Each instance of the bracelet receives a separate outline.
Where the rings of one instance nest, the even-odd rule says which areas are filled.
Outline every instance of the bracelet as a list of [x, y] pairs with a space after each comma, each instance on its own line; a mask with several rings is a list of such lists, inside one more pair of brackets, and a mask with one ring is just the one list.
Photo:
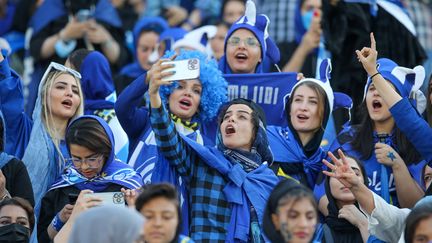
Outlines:
[[378, 72], [376, 73], [370, 77], [370, 78], [372, 81], [374, 76], [375, 77], [377, 75], [382, 75], [380, 74], [382, 73]]
[[65, 223], [61, 221], [59, 214], [58, 212], [54, 218], [51, 223], [51, 224], [56, 231], [59, 232], [64, 225]]

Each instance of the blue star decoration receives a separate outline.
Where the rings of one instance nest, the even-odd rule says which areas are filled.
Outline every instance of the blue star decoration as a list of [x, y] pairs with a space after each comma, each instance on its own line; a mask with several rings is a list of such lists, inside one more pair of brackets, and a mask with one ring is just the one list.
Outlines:
[[387, 155], [387, 157], [391, 159], [392, 163], [396, 158], [393, 152], [388, 152]]

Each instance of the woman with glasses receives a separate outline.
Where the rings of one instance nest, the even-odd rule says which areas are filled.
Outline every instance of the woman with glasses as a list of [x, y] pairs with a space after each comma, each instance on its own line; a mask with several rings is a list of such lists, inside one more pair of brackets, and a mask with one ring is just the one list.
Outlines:
[[270, 65], [277, 64], [280, 58], [279, 50], [268, 34], [267, 29], [269, 22], [268, 17], [264, 15], [256, 15], [256, 11], [254, 3], [252, 1], [248, 1], [246, 5], [246, 15], [241, 18], [231, 26], [226, 36], [224, 49], [225, 55], [219, 60], [219, 67], [223, 73], [227, 74], [231, 73], [236, 74], [261, 73], [266, 72], [270, 69]]
[[37, 103], [32, 118], [24, 113], [24, 102], [22, 86], [22, 82], [16, 72], [10, 69], [7, 59], [0, 55], [0, 105], [3, 115], [6, 134], [5, 152], [22, 159], [27, 168], [33, 188], [35, 203], [35, 210], [37, 216], [40, 201], [43, 195], [50, 186], [61, 174], [65, 166], [65, 158], [69, 157], [64, 138], [66, 129], [69, 121], [83, 113], [83, 97], [80, 84], [81, 75], [75, 71], [57, 63], [51, 63], [43, 76], [39, 86]]
[[123, 187], [129, 189], [138, 189], [142, 184], [142, 179], [132, 168], [115, 158], [114, 151], [114, 138], [111, 130], [106, 122], [100, 117], [90, 116], [83, 116], [71, 122], [66, 133], [66, 141], [71, 157], [68, 161], [70, 161], [71, 166], [64, 172], [59, 180], [53, 184], [42, 200], [41, 212], [38, 224], [38, 236], [39, 242], [49, 242], [57, 233], [68, 220], [72, 211], [74, 202], [72, 198], [79, 194], [81, 190], [88, 189], [94, 192], [120, 192]]

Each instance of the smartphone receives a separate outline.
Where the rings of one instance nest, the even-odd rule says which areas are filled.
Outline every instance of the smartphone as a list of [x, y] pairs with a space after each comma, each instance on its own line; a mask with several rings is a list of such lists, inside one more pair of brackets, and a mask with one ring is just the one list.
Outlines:
[[199, 77], [200, 71], [200, 64], [199, 59], [195, 58], [191, 58], [193, 59], [188, 59], [175, 61], [171, 61], [163, 62], [162, 65], [171, 64], [172, 64], [176, 65], [172, 68], [167, 69], [162, 72], [167, 72], [176, 71], [173, 75], [165, 77], [161, 80], [166, 81], [176, 81], [181, 80], [196, 79]]
[[104, 205], [108, 205], [125, 206], [125, 198], [123, 193], [121, 192], [103, 192], [99, 193], [85, 194], [85, 196], [94, 196], [99, 198], [102, 200], [102, 204]]
[[80, 9], [76, 14], [76, 18], [78, 22], [84, 22], [90, 19], [91, 15], [91, 13], [89, 9]]
[[78, 194], [70, 193], [68, 194], [69, 204], [73, 205], [75, 204], [78, 197]]

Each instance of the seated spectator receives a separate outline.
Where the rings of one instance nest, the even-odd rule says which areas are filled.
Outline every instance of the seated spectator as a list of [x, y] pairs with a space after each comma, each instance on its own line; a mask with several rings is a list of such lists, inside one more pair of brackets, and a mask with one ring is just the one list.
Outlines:
[[65, 158], [70, 158], [64, 139], [66, 128], [70, 121], [83, 113], [83, 97], [80, 82], [81, 75], [77, 72], [58, 63], [51, 63], [40, 82], [39, 93], [35, 111], [32, 117], [28, 116], [24, 111], [23, 105], [24, 101], [21, 80], [17, 74], [9, 68], [8, 60], [0, 56], [0, 84], [1, 110], [3, 117], [5, 133], [4, 151], [9, 154], [21, 158], [25, 165], [29, 174], [33, 189], [36, 215], [38, 215], [41, 199], [52, 183], [59, 177], [66, 166]]
[[[160, 72], [171, 65], [163, 65], [163, 59], [153, 65], [151, 70], [137, 79], [120, 95], [115, 107], [119, 120], [129, 137], [130, 145], [130, 158], [128, 162], [143, 177], [144, 183], [152, 183], [169, 182], [175, 186], [184, 199], [181, 206], [183, 214], [187, 214], [187, 200], [185, 180], [167, 160], [158, 146], [155, 135], [151, 127], [149, 111], [147, 107], [140, 107], [140, 103], [144, 94], [149, 88], [148, 84], [150, 79], [159, 78]], [[226, 83], [214, 60], [207, 60], [207, 56], [197, 51], [189, 51], [181, 50], [175, 60], [182, 60], [196, 58], [200, 61], [200, 76], [196, 79], [175, 81], [172, 85], [161, 89], [161, 94], [170, 114], [170, 118], [175, 124], [177, 130], [182, 134], [201, 144], [214, 144], [214, 142], [206, 138], [202, 128], [203, 123], [215, 117], [220, 106], [227, 100], [226, 93], [227, 88]], [[188, 229], [189, 216], [183, 215], [183, 228]], [[173, 57], [174, 51], [167, 54]]]
[[178, 194], [173, 186], [169, 184], [151, 184], [143, 187], [141, 192], [136, 200], [135, 205], [136, 210], [140, 212], [145, 218], [146, 222], [144, 226], [144, 240], [149, 243], [158, 242], [165, 243], [176, 242], [180, 243], [193, 242], [190, 238], [180, 235], [181, 229], [181, 217], [179, 197]]
[[293, 180], [289, 179], [278, 182], [279, 183], [273, 190], [269, 196], [265, 210], [263, 222], [264, 226], [264, 235], [272, 242], [295, 242], [312, 242], [318, 221], [318, 214], [317, 205], [311, 190], [303, 185], [296, 182]]
[[17, 197], [13, 197], [0, 202], [0, 242], [20, 242], [24, 243], [28, 242], [35, 223], [33, 207], [24, 199]]
[[115, 78], [115, 89], [118, 95], [134, 80], [148, 71], [156, 60], [150, 60], [150, 55], [154, 52], [160, 37], [161, 33], [168, 29], [168, 24], [162, 17], [144, 17], [137, 22], [133, 30], [134, 62], [123, 67]]
[[220, 22], [215, 24], [216, 28], [217, 26], [217, 31], [215, 35], [210, 40], [211, 47], [213, 54], [213, 56], [218, 62], [224, 54], [224, 43], [226, 35], [228, 30], [228, 26], [225, 22]]
[[224, 51], [225, 55], [219, 60], [219, 67], [224, 74], [228, 74], [232, 73], [236, 74], [259, 73], [268, 72], [270, 66], [279, 62], [280, 56], [279, 49], [270, 37], [266, 27], [270, 24], [267, 16], [261, 14], [257, 16], [255, 4], [250, 0], [246, 3], [246, 13], [248, 14], [242, 17], [230, 27], [225, 39]]
[[117, 243], [128, 243], [143, 242], [143, 233], [142, 233], [145, 223], [145, 221], [141, 215], [134, 210], [127, 208], [116, 206], [100, 206], [88, 210], [79, 215], [76, 220], [69, 238], [69, 243], [106, 243], [110, 242]]
[[321, 63], [320, 71], [320, 79], [310, 78], [306, 78], [297, 82], [292, 89], [290, 94], [286, 94], [288, 98], [285, 102], [285, 118], [288, 125], [284, 127], [276, 126], [269, 126], [267, 130], [271, 149], [278, 152], [274, 154], [275, 162], [272, 166], [272, 168], [280, 178], [291, 178], [296, 180], [312, 189], [315, 186], [317, 177], [322, 169], [322, 159], [326, 156], [323, 150], [320, 146], [325, 132], [324, 130], [331, 115], [334, 110], [341, 107], [347, 108], [351, 108], [351, 99], [346, 95], [339, 93], [334, 93], [330, 85], [330, 76], [331, 64], [328, 58]]
[[35, 12], [29, 24], [33, 30], [30, 42], [29, 50], [34, 62], [34, 70], [31, 78], [31, 82], [28, 86], [29, 93], [26, 102], [26, 112], [31, 115], [37, 94], [37, 88], [44, 69], [53, 61], [60, 63], [64, 63], [69, 54], [76, 49], [85, 48], [91, 50], [98, 50], [106, 56], [110, 64], [112, 69], [115, 73], [129, 61], [130, 57], [129, 53], [124, 45], [124, 34], [121, 28], [121, 21], [115, 9], [112, 5], [109, 0], [94, 0], [88, 1], [64, 0], [52, 0], [48, 1], [44, 1], [41, 5]]
[[3, 120], [1, 112], [0, 113], [0, 201], [1, 201], [7, 198], [16, 197], [20, 197], [27, 200], [34, 207], [34, 197], [32, 187], [28, 173], [26, 168], [23, 162], [14, 157], [9, 155], [4, 152], [4, 133], [5, 135]]
[[122, 162], [115, 159], [114, 150], [114, 140], [112, 132], [104, 120], [95, 116], [83, 116], [73, 121], [68, 128], [66, 135], [66, 142], [72, 158], [70, 160], [71, 166], [62, 174], [61, 179], [54, 183], [44, 197], [42, 201], [41, 212], [38, 222], [38, 238], [40, 242], [48, 242], [53, 239], [57, 233], [67, 221], [71, 214], [74, 202], [69, 201], [70, 195], [78, 195], [82, 189], [89, 189], [95, 192], [120, 192], [122, 187], [133, 189], [139, 188], [142, 184], [142, 178], [131, 168]]
[[[346, 187], [338, 180], [332, 177], [326, 177], [325, 185], [326, 195], [329, 201], [328, 207], [328, 215], [324, 217], [323, 232], [329, 231], [330, 234], [322, 233], [322, 242], [336, 242], [340, 243], [363, 242], [378, 242], [374, 236], [370, 236], [367, 226], [368, 224], [366, 215], [361, 211], [355, 197], [350, 190]], [[363, 165], [360, 160], [347, 156], [346, 155], [346, 160], [351, 168], [362, 184], [367, 184], [366, 178], [364, 176], [366, 172]]]
[[73, 52], [68, 58], [66, 64], [72, 68], [80, 72], [82, 76], [81, 81], [82, 90], [84, 97], [84, 114], [89, 115], [95, 115], [100, 117], [108, 123], [114, 134], [115, 146], [115, 154], [117, 158], [123, 161], [127, 161], [128, 155], [128, 140], [127, 135], [121, 126], [115, 113], [114, 106], [117, 99], [112, 78], [111, 70], [107, 58], [97, 51], [89, 51], [85, 49], [80, 49]]

